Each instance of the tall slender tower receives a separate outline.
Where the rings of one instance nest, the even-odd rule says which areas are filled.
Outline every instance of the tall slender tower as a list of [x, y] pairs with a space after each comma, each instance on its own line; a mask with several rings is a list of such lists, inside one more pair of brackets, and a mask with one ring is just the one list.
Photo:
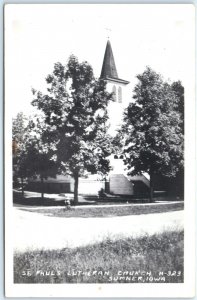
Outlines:
[[[119, 78], [115, 63], [115, 59], [114, 58], [110, 41], [108, 40], [106, 46], [102, 68], [100, 78], [104, 79], [107, 83], [106, 87], [108, 92], [113, 92], [113, 101], [110, 101], [108, 105], [109, 123], [110, 123], [109, 132], [112, 136], [116, 134], [117, 129], [118, 129], [122, 122], [123, 112], [125, 107], [128, 106], [128, 100], [126, 90], [126, 88], [129, 83], [130, 82]], [[110, 162], [113, 169], [109, 175], [109, 186], [110, 192], [116, 194], [129, 195], [133, 195], [133, 186], [131, 182], [127, 178], [124, 169], [125, 168], [122, 157], [118, 155], [114, 154], [110, 156]]]
[[129, 83], [130, 82], [119, 78], [115, 63], [115, 59], [114, 58], [110, 41], [108, 39], [107, 43], [104, 56], [102, 68], [100, 78], [104, 79], [107, 83], [107, 91], [111, 93], [112, 91], [113, 93], [113, 102], [109, 103], [108, 109], [110, 124], [110, 132], [113, 136], [120, 125], [122, 120], [122, 115], [124, 107], [128, 104], [126, 100], [126, 87]]

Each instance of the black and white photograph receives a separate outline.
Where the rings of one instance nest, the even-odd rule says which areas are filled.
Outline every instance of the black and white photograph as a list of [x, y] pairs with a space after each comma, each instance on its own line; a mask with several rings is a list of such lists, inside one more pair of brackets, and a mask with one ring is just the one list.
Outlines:
[[147, 297], [193, 297], [195, 282], [195, 224], [194, 220], [195, 202], [195, 144], [195, 7], [191, 4], [7, 4], [4, 9], [5, 113], [5, 286], [7, 297]]

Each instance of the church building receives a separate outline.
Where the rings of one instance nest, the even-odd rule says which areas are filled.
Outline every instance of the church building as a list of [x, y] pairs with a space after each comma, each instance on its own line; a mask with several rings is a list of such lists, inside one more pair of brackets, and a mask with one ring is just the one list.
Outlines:
[[128, 106], [129, 102], [129, 98], [128, 89], [129, 81], [124, 80], [119, 78], [118, 75], [113, 54], [110, 41], [108, 39], [107, 43], [101, 72], [100, 78], [104, 79], [107, 83], [106, 87], [108, 92], [113, 92], [113, 99], [115, 101], [111, 101], [108, 105], [108, 111], [110, 123], [110, 127], [109, 132], [111, 135], [115, 135], [117, 129], [118, 129], [122, 122], [122, 117], [124, 109]]
[[[129, 81], [119, 78], [111, 45], [110, 41], [108, 39], [107, 43], [100, 77], [106, 81], [107, 85], [106, 87], [109, 92], [113, 92], [114, 101], [110, 101], [108, 105], [108, 111], [110, 123], [109, 133], [114, 136], [122, 123], [123, 113], [126, 107], [128, 107], [131, 96], [131, 92], [129, 88]], [[128, 176], [123, 161], [123, 155], [111, 155], [110, 160], [111, 165], [112, 169], [109, 174], [109, 192], [113, 194], [124, 195], [129, 195], [140, 194], [140, 192], [148, 191], [149, 185], [149, 180], [144, 175], [140, 176]]]
[[[98, 192], [102, 189], [106, 191], [107, 193], [115, 195], [136, 196], [148, 191], [149, 187], [149, 180], [145, 175], [137, 176], [128, 176], [123, 161], [123, 155], [113, 154], [109, 158], [112, 169], [109, 173], [107, 180], [99, 180], [98, 175], [89, 175], [88, 178], [79, 178], [79, 185], [78, 190], [80, 194], [98, 195]], [[113, 101], [109, 101], [108, 107], [109, 123], [109, 135], [115, 136], [118, 128], [120, 128], [122, 121], [124, 109], [128, 106], [131, 98], [131, 92], [129, 89], [129, 81], [119, 78], [111, 45], [110, 41], [108, 39], [105, 51], [100, 77], [106, 81], [106, 88], [108, 92], [113, 93]], [[71, 177], [58, 174], [56, 178], [48, 178], [45, 182], [45, 192], [52, 193], [65, 193], [74, 192], [74, 181]], [[35, 180], [30, 183], [32, 188], [38, 190], [39, 181]]]

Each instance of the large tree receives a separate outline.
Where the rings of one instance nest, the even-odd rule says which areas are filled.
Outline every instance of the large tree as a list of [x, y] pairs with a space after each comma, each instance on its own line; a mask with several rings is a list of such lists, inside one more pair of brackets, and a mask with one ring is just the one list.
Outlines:
[[55, 145], [52, 141], [49, 145], [47, 140], [51, 133], [49, 128], [46, 125], [44, 121], [43, 116], [33, 116], [29, 121], [27, 129], [28, 135], [25, 142], [25, 151], [24, 155], [26, 160], [26, 165], [30, 176], [33, 177], [39, 178], [41, 183], [41, 193], [42, 199], [44, 196], [44, 179], [47, 179], [49, 177], [56, 177], [58, 171], [58, 167], [59, 167], [55, 153]]
[[35, 116], [27, 118], [20, 112], [14, 120], [13, 118], [13, 163], [14, 179], [18, 178], [22, 179], [21, 180], [22, 195], [24, 195], [24, 181], [31, 177], [39, 177], [42, 185], [41, 189], [42, 199], [44, 196], [43, 183], [45, 179], [49, 176], [55, 176], [57, 173], [58, 167], [54, 153], [54, 145], [55, 144], [51, 143], [50, 148], [46, 140], [47, 136], [50, 135], [50, 131], [42, 120], [42, 116]]
[[78, 184], [79, 176], [83, 175], [87, 172], [94, 172], [99, 171], [102, 173], [106, 173], [110, 170], [109, 161], [106, 157], [110, 154], [110, 137], [107, 133], [107, 124], [108, 118], [107, 109], [108, 101], [112, 99], [112, 94], [109, 94], [106, 90], [104, 81], [100, 79], [95, 79], [92, 68], [87, 62], [80, 63], [74, 55], [71, 55], [66, 66], [59, 63], [55, 63], [53, 73], [47, 76], [46, 81], [49, 86], [47, 95], [40, 92], [33, 90], [35, 98], [31, 103], [44, 113], [46, 124], [50, 126], [51, 132], [47, 142], [56, 141], [56, 148], [57, 160], [61, 163], [62, 169], [65, 174], [70, 174], [74, 179], [74, 203], [78, 204]]
[[150, 201], [153, 201], [153, 189], [155, 176], [160, 175], [171, 177], [176, 176], [183, 164], [183, 134], [182, 127], [183, 121], [182, 116], [178, 108], [179, 104], [179, 98], [175, 92], [173, 87], [162, 79], [161, 75], [152, 70], [151, 68], [147, 67], [143, 74], [137, 75], [138, 81], [135, 87], [133, 97], [134, 101], [127, 108], [124, 115], [124, 122], [120, 132], [122, 138], [121, 140], [124, 146], [125, 160], [129, 170], [129, 174], [141, 174], [144, 172], [148, 172], [150, 176]]
[[21, 154], [24, 152], [25, 136], [27, 124], [27, 117], [21, 112], [20, 111], [14, 119], [13, 117], [12, 128], [12, 144], [13, 164], [13, 182], [14, 186], [16, 186], [21, 185], [22, 195], [24, 195], [24, 181], [27, 177], [28, 176], [25, 161], [25, 157]]

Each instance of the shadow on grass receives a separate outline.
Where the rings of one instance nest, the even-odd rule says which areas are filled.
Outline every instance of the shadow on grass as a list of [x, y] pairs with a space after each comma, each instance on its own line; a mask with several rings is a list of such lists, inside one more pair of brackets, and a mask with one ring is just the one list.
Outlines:
[[[35, 197], [26, 196], [22, 197], [21, 193], [14, 193], [13, 196], [13, 203], [16, 204], [27, 206], [65, 206], [65, 204], [66, 196], [63, 200], [57, 197], [52, 198], [44, 197], [45, 198], [33, 196]], [[82, 206], [91, 205], [95, 206], [96, 205], [100, 205], [119, 204], [140, 203], [148, 203], [147, 199], [142, 199], [138, 200], [127, 198], [112, 198], [114, 199], [106, 198], [101, 198], [101, 199], [95, 196], [92, 197], [83, 195], [83, 197], [78, 197], [81, 198], [78, 203], [77, 206]], [[73, 199], [71, 199], [71, 206], [73, 206]]]
[[22, 199], [14, 199], [14, 203], [17, 204], [28, 206], [65, 206], [65, 204], [63, 200], [57, 201], [52, 200], [54, 199], [46, 198], [43, 199], [40, 197], [41, 198], [37, 197], [38, 198], [33, 197], [32, 198]]
[[[71, 201], [71, 207], [73, 204], [73, 197], [71, 193], [71, 196], [57, 195], [53, 197], [49, 197], [45, 196], [43, 198], [36, 195], [40, 195], [39, 193], [35, 193], [27, 192], [24, 193], [24, 196], [21, 195], [23, 194], [19, 191], [15, 190], [13, 192], [13, 203], [17, 205], [32, 206], [60, 206], [65, 207], [65, 200], [68, 199]], [[95, 199], [99, 199], [95, 197], [91, 198], [90, 200], [88, 196], [86, 201], [86, 197], [78, 197], [81, 198], [77, 206], [94, 205], [100, 204], [95, 201]], [[31, 195], [34, 194], [33, 196]]]
[[[68, 198], [73, 206], [73, 194], [64, 194], [54, 195], [50, 198], [48, 193], [43, 199], [40, 193], [29, 192], [29, 191], [25, 192], [23, 198], [21, 191], [15, 190], [13, 192], [13, 203], [26, 206], [65, 206], [65, 200]], [[119, 195], [113, 196], [115, 195], [110, 195], [103, 197], [99, 197], [96, 195], [79, 195], [79, 201], [77, 206], [95, 205], [99, 205], [122, 204], [133, 204], [137, 203], [140, 204], [144, 204], [149, 203], [149, 199], [141, 197], [142, 198], [137, 198], [133, 196]], [[170, 197], [164, 196], [166, 197], [155, 197], [154, 202], [164, 202], [162, 201], [168, 202], [178, 201], [182, 200], [175, 197]]]

